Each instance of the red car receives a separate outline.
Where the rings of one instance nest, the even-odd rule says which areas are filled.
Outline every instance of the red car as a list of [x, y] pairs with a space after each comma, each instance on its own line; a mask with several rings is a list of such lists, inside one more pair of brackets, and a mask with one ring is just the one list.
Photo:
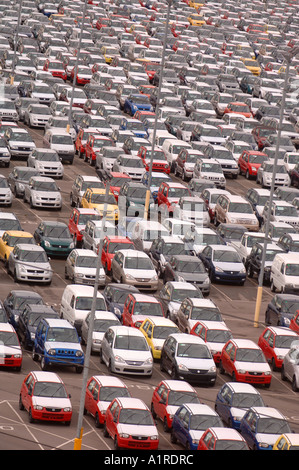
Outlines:
[[139, 87], [139, 91], [141, 94], [145, 94], [148, 98], [150, 98], [150, 94], [152, 90], [156, 88], [154, 85], [146, 84], [147, 85], [142, 85]]
[[62, 61], [57, 60], [53, 59], [47, 59], [42, 70], [50, 72], [53, 76], [53, 77], [57, 77], [61, 78], [66, 81], [67, 79], [67, 72], [65, 67]]
[[162, 305], [156, 297], [144, 294], [139, 294], [133, 293], [128, 295], [125, 301], [122, 316], [122, 321], [123, 325], [132, 327], [139, 328], [143, 322], [147, 317], [153, 316], [158, 317], [156, 316], [162, 317], [164, 316], [163, 309]]
[[75, 141], [75, 150], [78, 155], [79, 153], [79, 158], [83, 157], [85, 153], [85, 147], [87, 142], [90, 135], [94, 135], [96, 134], [94, 130], [95, 129], [90, 130], [87, 128], [80, 128]]
[[161, 69], [161, 65], [157, 63], [153, 62], [147, 62], [144, 64], [144, 68], [150, 82], [154, 77], [157, 71]]
[[249, 107], [246, 103], [240, 102], [232, 102], [228, 104], [224, 110], [224, 114], [240, 114], [244, 116], [244, 117], [251, 118], [253, 117]]
[[22, 384], [19, 399], [19, 410], [27, 410], [29, 414], [29, 420], [32, 424], [35, 420], [46, 421], [64, 422], [67, 426], [70, 424], [72, 416], [72, 407], [70, 397], [62, 380], [56, 373], [47, 371], [32, 371], [27, 375]]
[[262, 350], [268, 362], [271, 364], [274, 371], [280, 369], [282, 365], [284, 357], [287, 353], [291, 347], [291, 343], [299, 339], [297, 333], [287, 328], [280, 327], [268, 326], [263, 332], [260, 336], [258, 341], [258, 345]]
[[258, 146], [258, 150], [262, 150], [264, 147], [268, 137], [273, 134], [274, 130], [273, 127], [259, 125], [261, 126], [257, 126], [252, 130], [252, 134]]
[[90, 135], [86, 143], [85, 149], [84, 160], [85, 161], [86, 161], [91, 165], [95, 165], [96, 157], [96, 153], [100, 151], [102, 147], [107, 146], [114, 146], [114, 143], [112, 139], [108, 137], [100, 135]]
[[118, 198], [120, 189], [123, 183], [127, 181], [131, 181], [131, 178], [126, 173], [114, 172], [113, 171], [109, 173], [109, 178], [110, 190], [114, 195], [117, 202], [118, 202]]
[[84, 230], [88, 220], [92, 219], [93, 220], [101, 220], [101, 216], [96, 209], [74, 208], [71, 213], [68, 224], [68, 228], [74, 239], [74, 243], [78, 248], [82, 242], [82, 233]]
[[141, 111], [139, 110], [135, 112], [133, 116], [134, 118], [139, 120], [142, 121], [148, 117], [154, 117], [155, 115], [155, 113], [150, 111]]
[[151, 405], [151, 411], [154, 418], [158, 417], [163, 423], [163, 429], [165, 432], [169, 432], [172, 426], [173, 417], [178, 408], [185, 403], [200, 403], [200, 400], [195, 389], [187, 382], [182, 380], [162, 380], [155, 389], [152, 396]]
[[106, 413], [106, 420], [104, 424], [104, 436], [113, 438], [115, 450], [122, 448], [143, 450], [157, 450], [159, 443], [159, 439], [158, 432], [151, 413], [148, 407], [141, 399], [128, 397], [121, 398], [117, 397], [111, 402]]
[[175, 182], [163, 182], [160, 186], [157, 195], [157, 199], [158, 206], [164, 209], [166, 213], [173, 214], [174, 205], [177, 204], [180, 198], [186, 196], [192, 196], [191, 191], [185, 186], [181, 183]]
[[258, 169], [264, 161], [269, 160], [268, 155], [262, 152], [254, 150], [244, 150], [240, 156], [238, 160], [238, 164], [240, 173], [245, 175], [247, 179], [256, 178]]
[[[76, 80], [75, 81], [76, 85], [84, 85], [90, 82], [91, 75], [91, 71], [89, 67], [88, 66], [80, 65], [77, 68], [76, 76]], [[75, 75], [75, 68], [77, 67], [74, 67], [71, 72], [70, 77], [71, 81], [73, 82]]]
[[100, 427], [104, 424], [106, 417], [106, 411], [112, 400], [116, 397], [131, 397], [127, 385], [117, 377], [101, 375], [97, 375], [90, 378], [87, 383], [85, 398], [84, 411], [94, 417], [96, 427]]
[[219, 365], [219, 370], [221, 374], [227, 373], [231, 376], [233, 381], [263, 385], [268, 388], [271, 383], [272, 375], [271, 370], [262, 350], [257, 344], [250, 340], [244, 339], [230, 339], [223, 348], [221, 353]]
[[299, 334], [299, 310], [298, 310], [291, 320], [290, 323], [290, 329], [294, 331]]
[[[155, 148], [153, 157], [152, 170], [165, 173], [170, 175], [170, 167], [167, 161], [165, 154], [163, 150], [159, 148]], [[150, 147], [141, 146], [139, 150], [137, 155], [141, 158], [145, 167], [146, 171], [150, 171], [151, 160], [151, 156], [152, 148]]]
[[106, 272], [109, 273], [111, 272], [111, 264], [116, 252], [121, 249], [135, 249], [133, 242], [129, 238], [121, 236], [106, 236], [103, 241], [102, 255], [101, 256], [102, 264]]
[[197, 450], [249, 450], [248, 444], [240, 433], [236, 429], [223, 427], [212, 427], [207, 429], [201, 437], [198, 446]]
[[22, 363], [22, 351], [17, 334], [13, 326], [9, 323], [4, 323], [0, 323], [0, 368], [13, 368], [20, 372]]

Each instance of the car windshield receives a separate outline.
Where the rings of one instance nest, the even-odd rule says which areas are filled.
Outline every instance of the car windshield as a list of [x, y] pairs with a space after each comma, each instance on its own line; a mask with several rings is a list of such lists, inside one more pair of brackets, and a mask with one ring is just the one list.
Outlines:
[[236, 251], [229, 251], [215, 250], [213, 254], [213, 261], [216, 262], [238, 263], [241, 263], [242, 261], [239, 255]]
[[119, 397], [130, 397], [130, 394], [127, 388], [125, 387], [101, 386], [103, 387], [100, 387], [99, 401], [106, 401], [110, 403], [114, 398]]
[[252, 214], [253, 212], [251, 205], [248, 203], [234, 202], [236, 203], [232, 202], [229, 205], [229, 212], [247, 214]]
[[154, 422], [150, 411], [149, 410], [133, 409], [121, 409], [119, 416], [119, 423], [126, 424], [135, 425], [150, 426], [154, 426]]
[[[91, 203], [94, 204], [103, 204], [106, 202], [106, 198], [105, 194], [97, 194], [95, 193], [91, 195]], [[114, 205], [116, 204], [115, 197], [112, 195], [108, 195], [107, 202], [107, 204], [111, 204]]]
[[250, 408], [254, 406], [264, 406], [264, 403], [262, 398], [259, 394], [251, 393], [234, 393], [232, 397], [232, 401], [231, 405], [235, 407], [242, 408]]
[[289, 350], [291, 347], [292, 341], [293, 343], [295, 338], [294, 336], [280, 335], [276, 335], [275, 340], [275, 347], [278, 348], [284, 348]]
[[45, 252], [43, 251], [20, 250], [18, 257], [18, 260], [27, 262], [28, 263], [48, 263], [48, 258]]
[[34, 387], [33, 393], [33, 397], [34, 396], [57, 398], [68, 398], [68, 395], [65, 388], [63, 384], [59, 383], [49, 382], [37, 382]]
[[180, 197], [189, 196], [189, 192], [187, 188], [169, 188], [168, 192], [168, 196], [171, 197], [175, 197], [179, 199]]
[[210, 351], [206, 345], [197, 344], [189, 343], [179, 343], [178, 345], [177, 352], [177, 356], [180, 357], [202, 359], [208, 359], [212, 358]]
[[258, 419], [256, 432], [258, 433], [267, 434], [271, 434], [280, 435], [286, 433], [290, 433], [291, 431], [289, 425], [286, 420], [272, 417], [270, 417], [264, 416], [266, 417], [261, 417]]
[[146, 194], [146, 187], [142, 188], [142, 187], [138, 188], [129, 188], [128, 193], [127, 191], [127, 196], [130, 198], [145, 198]]
[[21, 226], [18, 220], [10, 219], [1, 219], [0, 217], [0, 230], [8, 231], [9, 230], [22, 230]]
[[207, 342], [214, 343], [226, 343], [228, 340], [232, 338], [232, 334], [231, 332], [227, 330], [223, 330], [219, 329], [220, 330], [212, 329], [207, 331], [206, 340]]
[[11, 141], [24, 142], [28, 142], [33, 143], [33, 141], [30, 135], [25, 132], [24, 133], [20, 132], [21, 133], [15, 132], [14, 131], [10, 139]]
[[199, 404], [200, 400], [195, 392], [178, 391], [172, 390], [171, 390], [168, 395], [168, 405], [173, 405], [177, 406], [182, 405], [185, 403], [195, 403]]
[[238, 348], [236, 353], [235, 360], [239, 362], [245, 362], [260, 363], [264, 363], [267, 361], [266, 360], [263, 353], [260, 349], [244, 348]]
[[28, 318], [28, 325], [31, 326], [37, 326], [41, 318], [47, 317], [48, 318], [58, 318], [58, 316], [57, 314], [53, 312], [54, 313], [45, 313], [47, 314], [39, 313], [31, 313]]
[[62, 342], [79, 343], [79, 341], [77, 333], [75, 329], [73, 328], [54, 327], [50, 327], [48, 330], [46, 340], [50, 342]]
[[55, 182], [47, 181], [35, 181], [33, 184], [32, 189], [36, 190], [37, 191], [46, 191], [44, 192], [52, 191], [56, 192], [59, 191], [57, 186]]
[[141, 159], [139, 158], [125, 158], [127, 159], [123, 159], [120, 164], [125, 167], [132, 168], [140, 168], [144, 169], [144, 165]]
[[165, 243], [163, 246], [163, 255], [177, 255], [184, 254], [185, 252], [185, 245], [182, 243], [177, 243], [173, 242], [175, 243]]
[[176, 267], [176, 271], [180, 272], [193, 273], [202, 273], [206, 272], [205, 268], [202, 262], [190, 261], [181, 261], [179, 262], [178, 262]]
[[0, 331], [0, 348], [2, 345], [7, 346], [19, 346], [19, 344], [17, 336], [14, 332], [6, 331]]
[[[266, 253], [265, 260], [268, 261], [273, 261], [274, 259], [274, 258], [279, 251], [280, 250], [274, 250], [270, 249], [266, 251]], [[298, 246], [298, 250], [299, 252], [299, 248]]]
[[297, 264], [293, 264], [290, 263], [286, 264], [285, 274], [291, 276], [299, 276], [299, 265]]
[[259, 155], [255, 154], [253, 154], [249, 156], [249, 162], [252, 163], [257, 164], [261, 164], [266, 160], [268, 160], [268, 156]]
[[73, 145], [73, 142], [71, 136], [65, 135], [67, 136], [61, 135], [53, 135], [52, 138], [52, 143], [56, 145]]
[[[104, 185], [102, 181], [98, 180], [100, 181], [92, 181], [83, 182], [81, 187], [81, 191], [86, 191], [86, 189], [91, 188], [95, 188], [104, 189]], [[87, 219], [88, 221], [90, 217], [91, 218], [93, 219], [97, 216], [93, 215], [92, 214], [92, 218], [90, 214], [80, 214], [80, 219], [82, 216], [87, 217], [89, 218]], [[99, 220], [97, 219], [95, 219], [95, 220]]]
[[299, 217], [298, 216], [297, 211], [295, 207], [290, 205], [291, 206], [276, 206], [276, 210], [275, 211], [276, 215], [283, 216]]
[[100, 214], [80, 214], [79, 217], [79, 221], [78, 225], [86, 225], [88, 220], [101, 220], [101, 218], [102, 218]]
[[35, 241], [33, 237], [32, 236], [26, 237], [10, 236], [7, 242], [7, 245], [12, 247], [13, 246], [20, 243], [31, 244], [35, 244]]
[[[91, 310], [93, 298], [91, 297], [77, 297], [76, 299], [76, 303], [75, 308], [78, 310]], [[106, 310], [106, 306], [105, 301], [103, 298], [97, 298], [96, 301], [96, 310], [100, 311], [104, 311]]]
[[217, 440], [215, 446], [215, 450], [227, 450], [231, 451], [240, 450], [248, 450], [248, 446], [247, 446], [246, 442], [239, 440], [241, 441], [235, 440]]
[[39, 153], [35, 155], [35, 159], [39, 161], [47, 161], [56, 162], [60, 161], [58, 154], [55, 152], [47, 152], [43, 153]]
[[165, 339], [171, 334], [179, 332], [178, 327], [160, 326], [155, 326], [153, 336], [153, 338], [158, 339]]
[[222, 169], [220, 164], [218, 163], [203, 163], [201, 168], [203, 172], [220, 173], [222, 173]]
[[196, 289], [192, 290], [186, 289], [175, 288], [172, 292], [171, 300], [174, 301], [181, 302], [187, 297], [198, 298], [202, 298], [202, 296], [201, 291]]
[[281, 304], [281, 311], [284, 312], [295, 314], [299, 308], [299, 301], [289, 300], [284, 300]]
[[68, 227], [60, 227], [54, 226], [52, 227], [48, 226], [50, 227], [46, 227], [44, 231], [44, 235], [45, 237], [62, 238], [71, 238], [71, 235], [69, 230]]
[[115, 339], [114, 348], [115, 349], [129, 350], [138, 351], [148, 351], [148, 347], [145, 338], [142, 338], [138, 336], [132, 335], [124, 335], [118, 334]]
[[76, 261], [76, 265], [77, 267], [88, 268], [94, 268], [94, 270], [97, 266], [97, 257], [87, 256], [79, 256]]
[[193, 430], [197, 430], [204, 431], [209, 428], [212, 427], [223, 427], [223, 424], [220, 417], [216, 415], [209, 415], [199, 414], [197, 415], [193, 415], [191, 416], [190, 425], [190, 429]]
[[168, 236], [168, 231], [159, 230], [155, 229], [150, 229], [152, 230], [145, 230], [143, 234], [143, 237], [144, 241], [151, 241], [156, 239], [158, 237]]
[[112, 289], [109, 293], [109, 297], [111, 294], [111, 301], [117, 303], [124, 303], [128, 295], [128, 291], [124, 290], [122, 290]]
[[130, 269], [150, 270], [151, 271], [153, 270], [153, 266], [151, 262], [148, 258], [140, 257], [139, 256], [133, 257], [129, 256], [125, 258], [125, 268]]
[[119, 323], [118, 319], [112, 320], [114, 319], [95, 319], [94, 322], [94, 326], [93, 331], [96, 332], [106, 332], [109, 327], [119, 325]]
[[142, 315], [159, 316], [163, 317], [163, 311], [162, 307], [160, 303], [152, 302], [136, 302], [134, 306], [134, 315]]
[[222, 317], [221, 314], [217, 308], [207, 307], [193, 307], [191, 314], [191, 319], [194, 320], [218, 321], [222, 321]]

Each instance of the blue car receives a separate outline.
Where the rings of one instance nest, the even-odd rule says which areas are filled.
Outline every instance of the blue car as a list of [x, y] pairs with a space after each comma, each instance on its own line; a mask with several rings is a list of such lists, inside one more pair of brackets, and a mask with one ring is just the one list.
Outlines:
[[42, 370], [47, 370], [51, 365], [68, 366], [75, 366], [76, 373], [80, 373], [83, 371], [84, 359], [84, 355], [76, 328], [65, 319], [43, 318], [39, 323], [36, 330], [35, 339], [32, 353], [32, 357], [35, 361], [40, 360]]
[[243, 285], [246, 279], [246, 270], [241, 258], [237, 251], [232, 246], [226, 245], [207, 245], [198, 256], [201, 259], [209, 274], [211, 282], [236, 283]]
[[153, 108], [149, 100], [148, 96], [145, 95], [140, 93], [141, 94], [132, 94], [127, 97], [124, 103], [124, 112], [132, 116], [134, 115], [136, 111], [146, 111], [153, 112]]
[[172, 443], [180, 442], [186, 450], [197, 450], [199, 440], [208, 427], [224, 427], [220, 417], [212, 408], [205, 404], [186, 403], [178, 408], [173, 418], [171, 432], [171, 439]]
[[273, 446], [281, 434], [288, 433], [292, 433], [292, 431], [285, 416], [280, 411], [275, 408], [269, 407], [260, 407], [256, 406], [249, 409], [245, 414], [241, 421], [240, 428], [240, 433], [246, 441], [250, 449], [255, 450], [272, 450]]
[[125, 130], [130, 131], [137, 137], [143, 138], [147, 138], [147, 134], [143, 124], [140, 120], [133, 118], [123, 118], [120, 123], [119, 131]]
[[262, 396], [256, 388], [249, 384], [245, 383], [227, 382], [222, 386], [217, 395], [215, 402], [215, 409], [223, 421], [226, 425], [239, 431], [242, 417], [243, 417], [248, 409], [254, 406], [265, 406]]

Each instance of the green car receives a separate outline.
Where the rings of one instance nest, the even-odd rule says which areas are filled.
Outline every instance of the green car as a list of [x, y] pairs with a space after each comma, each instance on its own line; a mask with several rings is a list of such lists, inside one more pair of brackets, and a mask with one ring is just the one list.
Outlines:
[[73, 238], [66, 224], [62, 222], [54, 221], [44, 221], [39, 224], [33, 235], [36, 241], [39, 245], [43, 247], [46, 252], [48, 256], [52, 256], [67, 257], [74, 247], [74, 243]]

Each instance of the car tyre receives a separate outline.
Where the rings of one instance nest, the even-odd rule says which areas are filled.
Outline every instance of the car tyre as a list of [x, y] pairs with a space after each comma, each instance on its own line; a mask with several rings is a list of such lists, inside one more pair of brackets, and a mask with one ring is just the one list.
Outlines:
[[171, 435], [170, 437], [171, 443], [176, 444], [177, 442], [177, 440], [174, 434], [173, 430], [171, 431]]
[[29, 421], [30, 423], [34, 423], [34, 418], [33, 420], [32, 414], [31, 407], [29, 410]]
[[103, 429], [103, 433], [104, 437], [109, 437], [109, 434], [107, 430], [106, 423], [104, 423]]
[[296, 377], [297, 376], [293, 376], [292, 383], [292, 389], [294, 392], [298, 392], [299, 391], [299, 387], [297, 386]]
[[19, 410], [22, 410], [20, 411], [24, 410], [24, 406], [21, 398], [21, 394], [19, 397]]
[[47, 369], [47, 364], [46, 364], [44, 356], [41, 358], [41, 369], [44, 371], [48, 370]]

